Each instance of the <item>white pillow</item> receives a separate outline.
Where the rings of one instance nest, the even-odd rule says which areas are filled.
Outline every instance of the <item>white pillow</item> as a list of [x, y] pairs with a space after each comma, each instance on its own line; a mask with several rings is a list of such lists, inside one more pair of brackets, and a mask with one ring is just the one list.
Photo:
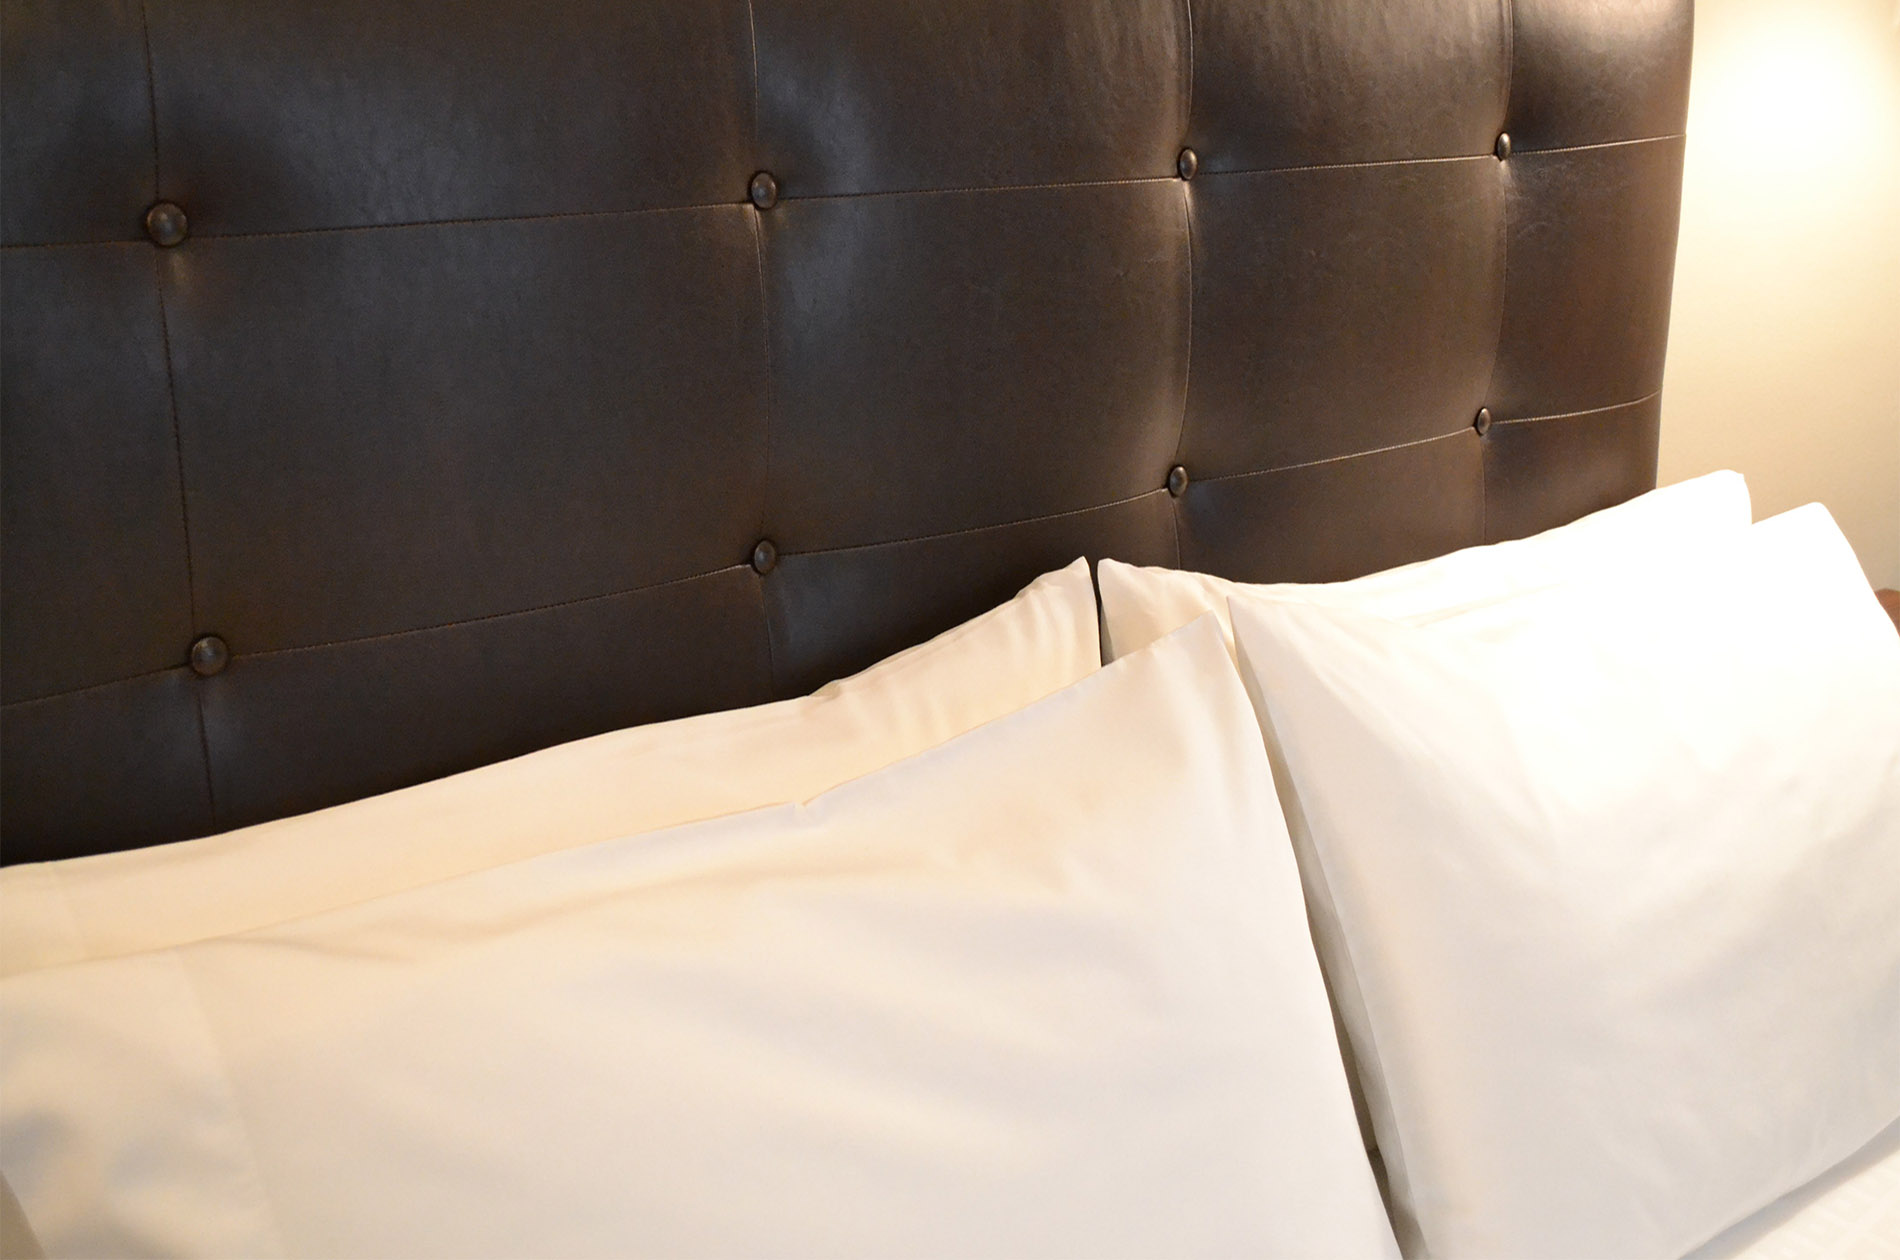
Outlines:
[[0, 984], [0, 1161], [49, 1251], [357, 1255], [1396, 1256], [1390, 1230], [1356, 1132], [1294, 864], [1253, 715], [1211, 618], [1023, 711], [811, 801], [558, 853], [236, 937], [11, 977]]
[[1407, 1254], [1446, 1256], [1676, 1256], [1832, 1165], [1900, 1115], [1900, 644], [1828, 514], [1816, 504], [1744, 531], [1692, 569], [1582, 582], [1417, 627], [1312, 603], [1235, 598], [1231, 608], [1244, 671], [1301, 816], [1293, 825], [1321, 951], [1362, 1072]]
[[607, 733], [389, 794], [214, 836], [170, 845], [0, 870], [0, 976], [58, 963], [153, 949], [271, 924], [558, 849], [811, 796], [1030, 704], [1100, 668], [1096, 607], [1085, 560], [1034, 581], [1009, 603], [806, 698]]
[[1599, 570], [1693, 553], [1707, 543], [1747, 528], [1752, 517], [1748, 490], [1740, 473], [1722, 471], [1666, 487], [1529, 538], [1474, 547], [1340, 583], [1248, 585], [1204, 574], [1102, 561], [1097, 569], [1102, 603], [1104, 659], [1111, 660], [1141, 648], [1208, 611], [1216, 611], [1232, 645], [1227, 618], [1228, 599], [1237, 595], [1294, 599], [1360, 609], [1386, 617], [1403, 618], [1508, 598]]

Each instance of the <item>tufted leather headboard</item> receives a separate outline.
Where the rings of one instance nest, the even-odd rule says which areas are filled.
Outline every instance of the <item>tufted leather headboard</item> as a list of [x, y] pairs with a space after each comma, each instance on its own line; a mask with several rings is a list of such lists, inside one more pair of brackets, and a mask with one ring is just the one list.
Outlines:
[[3, 480], [0, 857], [21, 862], [173, 840], [332, 804], [606, 729], [795, 694], [963, 619], [1080, 553], [1263, 579], [1334, 579], [1558, 523], [1652, 486], [1688, 78], [1690, 0], [465, 0], [4, 0], [0, 103]]

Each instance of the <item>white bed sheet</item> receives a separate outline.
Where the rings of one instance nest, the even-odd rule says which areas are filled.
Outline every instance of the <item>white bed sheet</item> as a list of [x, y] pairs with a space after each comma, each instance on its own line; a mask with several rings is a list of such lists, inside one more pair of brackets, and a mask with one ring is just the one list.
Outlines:
[[1900, 1260], [1900, 1122], [1894, 1123], [1852, 1157], [1809, 1184], [1785, 1196], [1692, 1252], [1685, 1260]]

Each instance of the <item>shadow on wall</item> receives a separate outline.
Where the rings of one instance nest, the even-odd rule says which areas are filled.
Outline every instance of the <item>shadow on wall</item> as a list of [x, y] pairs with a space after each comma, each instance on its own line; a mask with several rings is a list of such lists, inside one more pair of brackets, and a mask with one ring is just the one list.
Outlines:
[[1818, 498], [1835, 514], [1876, 586], [1900, 587], [1900, 7], [1892, 0], [1698, 0], [1679, 246], [1662, 425], [1660, 480], [1668, 483], [1724, 466], [1745, 472], [1762, 516]]

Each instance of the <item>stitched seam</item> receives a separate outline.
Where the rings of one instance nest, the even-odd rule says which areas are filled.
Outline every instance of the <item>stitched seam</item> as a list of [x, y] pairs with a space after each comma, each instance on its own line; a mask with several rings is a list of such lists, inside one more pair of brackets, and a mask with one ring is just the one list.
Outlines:
[[798, 552], [782, 552], [781, 556], [807, 557], [849, 553], [887, 547], [916, 544], [1062, 519], [1111, 509], [1140, 501], [1167, 492], [1165, 488], [1158, 488], [1105, 503], [1033, 517], [970, 527], [933, 534]]
[[341, 225], [259, 232], [193, 233], [193, 240], [261, 240], [329, 234], [340, 234], [492, 224], [530, 223], [741, 208], [747, 203], [739, 202], [715, 202], [673, 206], [638, 207], [607, 210], [554, 212], [519, 215], [473, 216], [436, 220], [430, 219], [389, 223]]
[[153, 155], [153, 197], [156, 201], [162, 194], [162, 189], [156, 99], [156, 83], [149, 27], [148, 3], [141, 0], [140, 7], [141, 29], [145, 65], [148, 81], [148, 105]]
[[1179, 464], [1184, 445], [1190, 395], [1193, 354], [1194, 309], [1195, 303], [1194, 235], [1192, 230], [1191, 189], [1189, 182], [1183, 180], [1183, 204], [1185, 233], [1187, 241], [1187, 301], [1186, 344], [1181, 414], [1174, 451], [1174, 463]]
[[1639, 145], [1664, 143], [1684, 139], [1686, 133], [1679, 132], [1660, 135], [1575, 145], [1538, 148], [1513, 149], [1513, 157], [1522, 156], [1579, 152]]
[[1021, 184], [953, 187], [925, 189], [898, 189], [832, 193], [817, 193], [781, 200], [822, 201], [889, 198], [912, 196], [934, 196], [1112, 187], [1179, 182], [1177, 174], [1161, 176], [1046, 182]]
[[1373, 456], [1455, 438], [1469, 432], [1467, 425], [1454, 432], [1392, 444], [1387, 446], [1271, 468], [1201, 478], [1199, 483], [1204, 484], [1271, 475]]
[[207, 805], [213, 829], [221, 829], [208, 740], [207, 726], [204, 709], [204, 687], [194, 686], [192, 692], [195, 703], [199, 739], [204, 768]]
[[1582, 417], [1637, 406], [1659, 397], [1661, 390], [1656, 390], [1636, 399], [1569, 412], [1496, 420], [1498, 424], [1525, 424]]
[[[1173, 459], [1176, 466], [1180, 463], [1184, 446], [1191, 390], [1195, 294], [1194, 244], [1191, 183], [1183, 180], [1182, 193], [1185, 231], [1187, 246], [1187, 299], [1186, 344], [1181, 411]], [[1181, 500], [1175, 499], [1170, 506], [1176, 556], [1175, 563], [1177, 568], [1183, 564], [1180, 530], [1180, 517], [1183, 507]]]
[[[268, 239], [330, 233], [344, 233], [499, 223], [520, 223], [630, 215], [668, 213], [744, 207], [748, 202], [725, 201], [682, 205], [515, 215], [473, 216], [379, 224], [340, 225], [264, 232], [193, 232], [193, 241]], [[813, 201], [1103, 187], [1172, 182], [1176, 175], [1117, 179], [1062, 181], [1027, 184], [813, 194], [797, 198], [781, 197], [781, 201]], [[1376, 160], [1359, 162], [1216, 170], [1203, 167], [1195, 178], [1289, 173], [1488, 160], [1496, 161], [1492, 154]], [[1516, 149], [1513, 156], [1554, 154], [1682, 140], [1686, 133], [1680, 133], [1571, 146]], [[74, 241], [13, 242], [0, 246], [0, 250], [48, 249], [138, 243], [138, 237]]]
[[441, 631], [467, 625], [472, 625], [537, 614], [644, 593], [693, 582], [749, 567], [744, 565], [728, 565], [720, 568], [678, 578], [601, 594], [576, 598], [523, 609], [511, 610], [397, 631], [242, 653], [243, 659], [258, 659], [382, 641]]
[[1495, 155], [1489, 153], [1480, 155], [1457, 155], [1371, 160], [1354, 162], [1309, 164], [1259, 168], [1230, 168], [1198, 171], [1196, 176], [1271, 175], [1402, 166], [1411, 166], [1483, 161], [1496, 161]]
[[1183, 0], [1183, 7], [1186, 19], [1187, 52], [1186, 63], [1187, 74], [1186, 85], [1186, 108], [1184, 116], [1184, 129], [1192, 135], [1195, 76], [1195, 51], [1194, 28], [1192, 16], [1192, 0]]
[[760, 113], [762, 91], [759, 70], [758, 45], [753, 0], [747, 0], [748, 36], [751, 61], [753, 90], [752, 99], [752, 147], [755, 160], [759, 157]]
[[774, 633], [769, 600], [766, 599], [764, 581], [762, 577], [756, 585], [758, 589], [768, 666], [768, 699], [778, 698], [778, 680], [775, 651], [773, 641]]
[[185, 669], [185, 666], [168, 666], [43, 695], [23, 697], [0, 704], [0, 710], [10, 711], [15, 709], [54, 701], [90, 692], [158, 677]]
[[29, 250], [44, 250], [141, 245], [149, 247], [151, 243], [145, 236], [129, 236], [122, 238], [105, 238], [69, 241], [17, 242], [0, 245], [0, 251], [9, 252]]
[[[179, 496], [187, 577], [190, 633], [199, 634], [199, 619], [185, 471], [169, 334], [169, 324], [163, 284], [164, 256], [158, 253], [154, 259], [154, 275], [162, 343], [166, 364], [167, 389], [173, 430], [175, 465], [179, 481]], [[197, 718], [208, 806], [213, 826], [217, 824], [217, 807], [204, 713], [202, 689], [194, 687], [193, 695]]]
[[179, 483], [181, 517], [188, 587], [188, 606], [192, 633], [198, 633], [199, 621], [184, 461], [182, 453], [182, 438], [175, 388], [167, 308], [164, 291], [162, 271], [164, 259], [162, 254], [157, 254], [154, 261], [155, 288], [161, 334], [161, 342], [166, 364], [167, 389], [174, 443], [175, 468]]
[[1480, 525], [1479, 543], [1489, 542], [1489, 518], [1487, 454], [1487, 448], [1483, 441], [1483, 435], [1480, 434], [1479, 457]]
[[[667, 587], [692, 582], [749, 566], [734, 565], [666, 581], [553, 603], [397, 631], [245, 653], [243, 659], [255, 659], [398, 638], [513, 617], [523, 616], [663, 589]], [[0, 705], [0, 711], [48, 702], [185, 670], [186, 666], [171, 666], [41, 696], [27, 697]]]
[[[763, 257], [764, 245], [762, 213], [755, 208], [751, 217], [754, 243], [760, 310], [764, 420], [764, 456], [761, 487], [761, 501], [757, 537], [765, 538], [771, 494], [770, 483], [772, 464], [772, 420], [774, 404], [771, 369], [772, 363], [770, 313]], [[760, 575], [758, 587], [768, 666], [768, 696], [777, 697], [778, 679], [772, 619], [764, 588], [764, 575]], [[756, 80], [756, 48], [755, 44], [755, 84]]]
[[1504, 118], [1501, 129], [1508, 127], [1511, 114], [1512, 98], [1515, 88], [1515, 0], [1500, 0], [1502, 15], [1501, 34], [1503, 42], [1504, 72]]
[[772, 364], [770, 311], [763, 257], [764, 244], [761, 212], [756, 211], [751, 215], [760, 310], [764, 419], [764, 446], [759, 523], [756, 537], [764, 537], [770, 500], [770, 481], [772, 466], [773, 417], [775, 397], [772, 382], [771, 368]]

